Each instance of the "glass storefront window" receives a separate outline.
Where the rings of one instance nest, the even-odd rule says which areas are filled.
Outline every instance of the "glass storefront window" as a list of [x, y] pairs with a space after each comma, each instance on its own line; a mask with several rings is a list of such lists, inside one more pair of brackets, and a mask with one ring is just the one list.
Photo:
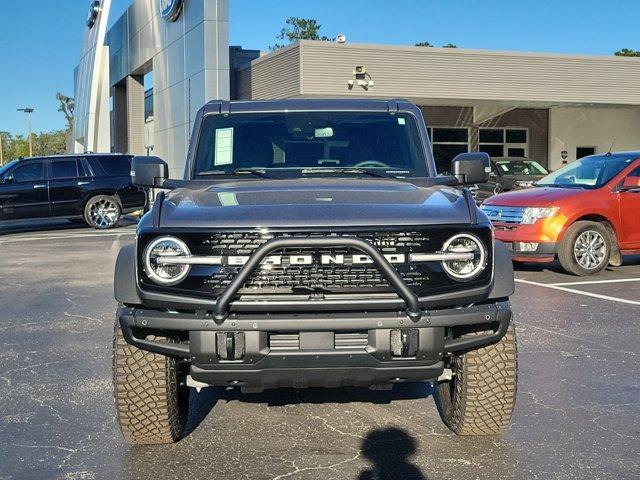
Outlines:
[[481, 143], [479, 150], [480, 152], [484, 152], [486, 153], [491, 157], [503, 157], [504, 155], [504, 146], [502, 145], [482, 145]]
[[523, 129], [509, 129], [505, 131], [505, 139], [506, 143], [527, 143], [527, 131]]
[[527, 157], [528, 153], [528, 133], [527, 129], [519, 128], [481, 128], [479, 131], [479, 151], [487, 153], [491, 157]]
[[469, 128], [439, 127], [428, 128], [430, 137], [432, 140], [432, 144], [435, 162], [438, 175], [449, 175], [451, 160], [460, 153], [464, 153], [469, 151]]
[[479, 143], [504, 143], [504, 129], [479, 129]]

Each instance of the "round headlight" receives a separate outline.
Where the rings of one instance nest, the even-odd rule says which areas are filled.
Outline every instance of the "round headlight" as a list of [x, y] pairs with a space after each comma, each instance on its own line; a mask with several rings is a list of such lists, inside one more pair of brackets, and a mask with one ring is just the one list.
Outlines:
[[464, 233], [455, 235], [446, 241], [443, 247], [442, 252], [460, 254], [461, 258], [444, 261], [442, 263], [443, 268], [449, 275], [457, 280], [470, 280], [474, 278], [482, 272], [486, 265], [486, 252], [482, 242], [473, 235]]
[[174, 285], [180, 282], [188, 275], [190, 268], [188, 264], [180, 263], [180, 257], [186, 257], [190, 255], [190, 251], [184, 242], [176, 238], [167, 236], [158, 238], [149, 243], [146, 248], [144, 254], [144, 269], [149, 278], [156, 283], [163, 285]]

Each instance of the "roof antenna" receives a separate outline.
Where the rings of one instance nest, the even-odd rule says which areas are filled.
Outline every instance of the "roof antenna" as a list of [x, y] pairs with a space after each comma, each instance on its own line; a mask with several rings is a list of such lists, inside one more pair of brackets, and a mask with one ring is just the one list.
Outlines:
[[611, 156], [612, 154], [612, 150], [616, 142], [616, 138], [614, 137], [610, 147], [607, 153], [606, 154], [607, 156]]

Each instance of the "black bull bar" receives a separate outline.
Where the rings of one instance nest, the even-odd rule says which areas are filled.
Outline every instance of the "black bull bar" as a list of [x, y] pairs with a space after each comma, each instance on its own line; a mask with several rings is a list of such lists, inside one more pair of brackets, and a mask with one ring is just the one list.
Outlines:
[[274, 251], [285, 248], [300, 247], [323, 247], [327, 248], [348, 247], [358, 250], [368, 255], [376, 266], [385, 276], [398, 295], [403, 299], [406, 305], [406, 313], [409, 318], [414, 321], [420, 320], [422, 314], [417, 295], [411, 290], [397, 271], [376, 247], [363, 239], [356, 237], [337, 236], [331, 237], [276, 238], [272, 239], [263, 244], [254, 251], [251, 256], [231, 282], [220, 295], [215, 304], [213, 311], [213, 317], [216, 322], [222, 322], [229, 316], [229, 305], [252, 273], [268, 255]]

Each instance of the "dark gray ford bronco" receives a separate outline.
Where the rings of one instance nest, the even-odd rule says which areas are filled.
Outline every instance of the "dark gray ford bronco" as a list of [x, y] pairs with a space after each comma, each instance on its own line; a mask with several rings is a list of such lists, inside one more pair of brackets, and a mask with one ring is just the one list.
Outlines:
[[500, 433], [508, 427], [516, 394], [516, 340], [508, 297], [514, 292], [512, 265], [507, 249], [493, 238], [491, 225], [467, 190], [453, 187], [486, 181], [490, 159], [483, 153], [462, 154], [453, 159], [450, 177], [437, 177], [428, 134], [419, 108], [405, 101], [343, 100], [282, 100], [245, 102], [212, 101], [198, 111], [182, 181], [168, 179], [167, 165], [156, 157], [136, 157], [132, 165], [134, 184], [171, 191], [158, 194], [152, 209], [141, 219], [134, 245], [123, 247], [117, 259], [114, 294], [120, 304], [114, 335], [114, 387], [118, 419], [126, 441], [137, 444], [174, 442], [180, 438], [187, 416], [189, 387], [226, 386], [253, 392], [279, 387], [330, 387], [355, 386], [385, 389], [399, 382], [433, 381], [439, 384], [436, 400], [444, 423], [456, 433], [467, 435]]

